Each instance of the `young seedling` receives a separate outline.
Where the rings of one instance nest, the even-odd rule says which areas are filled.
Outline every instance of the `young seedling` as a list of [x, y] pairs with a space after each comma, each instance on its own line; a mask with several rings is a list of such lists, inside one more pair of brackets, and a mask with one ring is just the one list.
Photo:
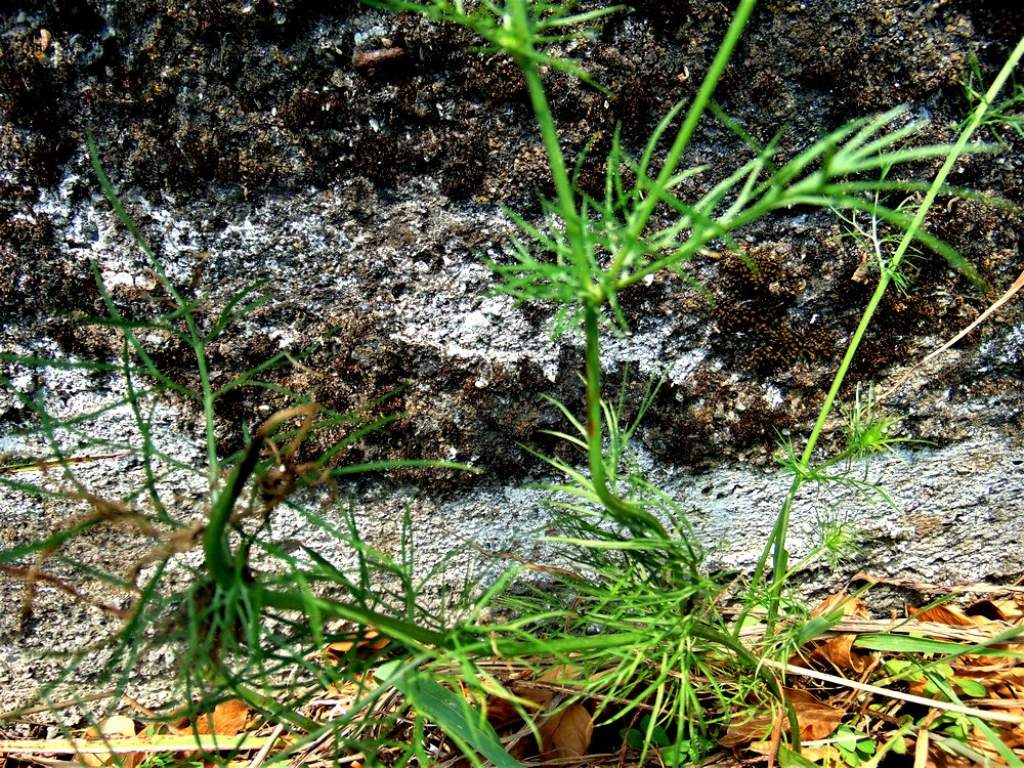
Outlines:
[[979, 105], [983, 103], [987, 105], [980, 125], [986, 127], [999, 142], [1005, 146], [1009, 145], [1009, 139], [1005, 134], [1006, 130], [1013, 133], [1020, 139], [1024, 139], [1024, 84], [1018, 80], [1015, 73], [1011, 73], [1008, 92], [1005, 96], [989, 102], [990, 96], [985, 90], [985, 79], [976, 56], [971, 56], [969, 60], [969, 70], [963, 85], [964, 96], [968, 109], [968, 114], [960, 127], [964, 127], [973, 117]]

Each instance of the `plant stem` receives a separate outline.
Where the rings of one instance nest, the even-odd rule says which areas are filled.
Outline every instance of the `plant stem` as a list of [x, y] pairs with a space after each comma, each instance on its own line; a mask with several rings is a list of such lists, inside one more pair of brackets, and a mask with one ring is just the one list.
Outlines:
[[770, 537], [756, 567], [753, 582], [755, 587], [763, 577], [769, 553], [772, 553], [772, 581], [769, 592], [768, 627], [770, 632], [778, 615], [779, 599], [788, 565], [788, 555], [785, 546], [791, 511], [818, 442], [861, 342], [895, 273], [957, 160], [963, 152], [972, 134], [981, 123], [988, 106], [992, 103], [1024, 53], [1024, 38], [1021, 38], [959, 136], [931, 184], [890, 261], [888, 269], [882, 270], [878, 284], [847, 347], [800, 459], [799, 470], [791, 486]]
[[[324, 598], [312, 597], [300, 591], [284, 592], [269, 589], [257, 582], [246, 586], [252, 590], [254, 598], [263, 606], [275, 609], [308, 613], [312, 606], [323, 616], [350, 620], [369, 627], [374, 627], [395, 638], [414, 645], [443, 646], [447, 641], [447, 635], [420, 627], [356, 605]], [[216, 583], [225, 590], [233, 589], [242, 576], [240, 565], [232, 555], [228, 538], [228, 526], [235, 504], [257, 464], [265, 436], [258, 430], [241, 461], [232, 472], [226, 485], [217, 498], [211, 509], [209, 522], [204, 532], [203, 545], [207, 568]]]
[[263, 606], [280, 610], [308, 613], [310, 607], [314, 607], [323, 618], [338, 618], [353, 622], [365, 627], [372, 628], [409, 646], [423, 648], [444, 648], [450, 644], [450, 637], [448, 633], [431, 630], [354, 604], [321, 597], [314, 597], [301, 592], [282, 592], [257, 584], [253, 588], [257, 598]]
[[638, 505], [632, 504], [616, 495], [608, 486], [603, 445], [601, 390], [601, 371], [599, 325], [599, 306], [589, 301], [584, 301], [584, 325], [586, 344], [585, 364], [586, 373], [587, 429], [588, 457], [592, 484], [600, 500], [619, 522], [623, 523], [635, 534], [649, 534], [653, 532], [664, 538], [668, 538], [668, 534], [658, 519]]
[[263, 437], [258, 431], [254, 436], [241, 461], [230, 474], [228, 481], [212, 503], [207, 524], [203, 538], [203, 546], [207, 569], [218, 584], [225, 588], [230, 588], [237, 576], [237, 568], [231, 553], [228, 537], [228, 525], [236, 503], [246, 483], [255, 469], [263, 443]]
[[[545, 148], [558, 202], [559, 211], [566, 227], [566, 236], [572, 250], [573, 259], [578, 267], [585, 265], [588, 259], [583, 245], [582, 226], [571, 181], [566, 166], [553, 116], [536, 62], [531, 25], [526, 0], [515, 0], [511, 3], [513, 28], [521, 50], [513, 56], [524, 76], [532, 107]], [[583, 283], [585, 270], [580, 269], [581, 288], [587, 294], [595, 289], [588, 277]]]
[[261, 710], [302, 729], [311, 734], [321, 728], [321, 724], [294, 711], [280, 707], [274, 699], [259, 693], [250, 687], [223, 677], [217, 682], [220, 687], [231, 689], [254, 708]]
[[[607, 298], [600, 286], [592, 282], [587, 269], [579, 269], [586, 342], [586, 378], [588, 459], [594, 489], [600, 500], [614, 516], [634, 533], [651, 532], [667, 537], [665, 529], [653, 515], [619, 497], [609, 488], [603, 453], [599, 312]], [[531, 28], [525, 0], [513, 0], [512, 23], [523, 51], [514, 58], [524, 74], [533, 109], [545, 147], [562, 217], [566, 227], [566, 236], [572, 248], [573, 258], [582, 268], [590, 258], [585, 249], [580, 214], [576, 206], [575, 195], [566, 167], [553, 117], [533, 54]]]
[[[626, 243], [636, 242], [661, 199], [658, 190], [665, 189], [679, 165], [699, 122], [730, 59], [756, 4], [756, 0], [741, 0], [733, 16], [725, 36], [676, 136], [649, 194], [638, 207], [631, 221]], [[612, 283], [616, 282], [631, 255], [631, 249], [625, 247], [617, 256], [609, 271]]]

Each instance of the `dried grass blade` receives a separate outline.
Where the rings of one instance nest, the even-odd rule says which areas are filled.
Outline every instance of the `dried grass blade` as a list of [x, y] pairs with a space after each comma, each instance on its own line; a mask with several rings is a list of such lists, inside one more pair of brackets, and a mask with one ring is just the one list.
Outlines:
[[791, 674], [814, 679], [892, 699], [971, 716], [981, 719], [1018, 724], [1024, 724], [1024, 717], [1003, 713], [993, 712], [914, 695], [851, 680], [791, 664], [783, 664], [765, 659], [761, 663], [765, 666]]

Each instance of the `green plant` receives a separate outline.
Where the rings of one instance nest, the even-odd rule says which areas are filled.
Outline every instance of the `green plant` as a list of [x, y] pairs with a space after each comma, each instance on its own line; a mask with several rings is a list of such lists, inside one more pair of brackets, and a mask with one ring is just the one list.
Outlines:
[[[620, 293], [662, 269], [684, 274], [685, 265], [715, 240], [743, 255], [732, 233], [774, 211], [798, 205], [815, 205], [870, 217], [880, 280], [845, 356], [808, 442], [800, 453], [791, 447], [786, 463], [794, 476], [792, 489], [754, 576], [755, 590], [765, 576], [768, 554], [775, 551], [768, 597], [770, 632], [776, 620], [783, 585], [789, 570], [785, 539], [793, 502], [800, 487], [807, 481], [839, 482], [877, 490], [876, 486], [831, 468], [894, 445], [895, 420], [876, 416], [870, 403], [857, 402], [847, 411], [848, 447], [821, 465], [812, 466], [815, 449], [863, 335], [890, 282], [905, 286], [900, 267], [914, 241], [933, 249], [976, 282], [978, 273], [947, 245], [922, 230], [924, 218], [953, 163], [968, 148], [967, 139], [985, 115], [981, 106], [954, 145], [906, 146], [922, 124], [905, 121], [902, 109], [853, 122], [818, 141], [788, 161], [777, 163], [775, 142], [754, 149], [753, 157], [692, 202], [682, 199], [683, 183], [706, 170], [683, 165], [684, 155], [755, 4], [750, 0], [741, 1], [715, 58], [673, 137], [670, 129], [684, 111], [680, 103], [656, 126], [639, 157], [630, 157], [616, 131], [606, 162], [604, 195], [597, 198], [577, 188], [564, 155], [540, 71], [543, 64], [577, 75], [578, 67], [554, 61], [544, 50], [552, 24], [594, 21], [596, 14], [572, 15], [568, 5], [510, 0], [503, 4], [484, 2], [475, 13], [459, 3], [435, 0], [428, 2], [379, 2], [384, 7], [422, 13], [433, 19], [467, 26], [482, 36], [493, 48], [511, 55], [523, 74], [552, 177], [555, 198], [542, 201], [543, 221], [538, 224], [510, 212], [521, 234], [514, 242], [513, 262], [491, 264], [500, 281], [496, 289], [522, 301], [547, 301], [558, 308], [559, 331], [581, 326], [585, 342], [586, 418], [576, 419], [565, 405], [556, 404], [578, 433], [559, 435], [587, 454], [587, 475], [558, 459], [547, 460], [569, 478], [569, 483], [555, 488], [575, 501], [558, 503], [562, 521], [578, 534], [558, 541], [585, 548], [594, 563], [642, 568], [629, 584], [655, 584], [653, 563], [661, 558], [688, 564], [679, 571], [693, 579], [692, 550], [676, 546], [681, 526], [666, 529], [664, 500], [629, 473], [620, 473], [622, 436], [631, 434], [635, 424], [618, 431], [616, 413], [602, 400], [601, 325], [610, 321], [620, 329], [627, 325], [619, 303]], [[926, 159], [943, 159], [943, 168], [932, 184], [889, 181], [887, 177], [895, 167]], [[926, 193], [915, 215], [883, 205], [882, 192]], [[679, 640], [700, 628], [717, 637], [713, 619], [682, 609], [691, 625]], [[902, 233], [891, 253], [883, 253], [878, 222]], [[671, 668], [692, 670], [698, 658], [671, 655]], [[993, 88], [995, 93], [1022, 52], [1018, 48]], [[688, 594], [679, 606], [698, 606], [706, 595]], [[656, 211], [675, 215], [665, 223], [654, 224]], [[667, 694], [660, 678], [646, 693]], [[610, 521], [618, 531], [611, 534], [592, 519]], [[647, 653], [655, 651], [664, 638], [648, 638]], [[725, 124], [749, 141], [747, 134], [723, 116]], [[659, 157], [660, 143], [670, 136], [667, 152]], [[685, 702], [685, 688], [669, 698]], [[620, 556], [610, 562], [604, 554], [612, 550]]]
[[985, 89], [985, 79], [976, 56], [969, 57], [968, 73], [963, 83], [963, 92], [968, 112], [961, 126], [966, 125], [981, 104], [985, 104], [985, 113], [979, 125], [986, 126], [1001, 144], [1007, 144], [1008, 140], [1003, 132], [1008, 130], [1024, 140], [1024, 84], [1017, 80], [1015, 73], [1011, 73], [1008, 93], [1002, 98], [997, 98], [998, 94], [987, 93]]
[[[458, 463], [422, 460], [352, 461], [347, 454], [362, 440], [399, 417], [374, 414], [380, 400], [352, 412], [335, 412], [268, 380], [267, 374], [296, 360], [284, 351], [248, 371], [217, 381], [210, 373], [208, 349], [264, 301], [256, 284], [241, 290], [219, 308], [173, 283], [101, 168], [97, 145], [90, 134], [87, 144], [98, 181], [112, 208], [145, 256], [165, 300], [158, 315], [134, 316], [122, 309], [92, 265], [105, 314], [79, 321], [115, 333], [121, 347], [119, 359], [110, 362], [68, 358], [45, 359], [4, 353], [0, 360], [13, 368], [75, 370], [120, 378], [120, 396], [89, 413], [66, 417], [48, 403], [44, 392], [26, 393], [5, 376], [0, 384], [19, 399], [34, 419], [25, 435], [43, 438], [47, 456], [18, 459], [0, 473], [0, 486], [41, 499], [61, 498], [88, 507], [85, 513], [62, 522], [51, 536], [0, 551], [0, 572], [25, 580], [24, 620], [30, 616], [36, 585], [43, 582], [86, 600], [121, 620], [110, 639], [72, 654], [63, 674], [36, 693], [44, 704], [99, 649], [106, 655], [102, 668], [92, 673], [122, 691], [140, 655], [165, 645], [181, 660], [169, 689], [189, 704], [172, 717], [194, 717], [233, 695], [267, 717], [305, 731], [311, 740], [332, 733], [340, 745], [379, 748], [389, 736], [360, 737], [381, 693], [367, 690], [365, 705], [326, 729], [298, 712], [314, 690], [310, 685], [358, 684], [370, 661], [354, 653], [345, 666], [310, 663], [325, 646], [350, 635], [337, 621], [374, 628], [411, 650], [446, 646], [449, 617], [420, 603], [421, 580], [413, 574], [413, 546], [408, 512], [403, 525], [402, 559], [397, 562], [365, 544], [338, 483], [363, 473], [406, 468], [438, 467], [474, 471]], [[171, 393], [201, 408], [206, 462], [196, 466], [159, 444], [153, 424], [161, 401]], [[151, 542], [148, 554], [121, 570], [107, 572], [77, 561], [67, 552], [76, 539], [104, 527], [120, 528]], [[243, 448], [224, 454], [218, 440], [217, 404], [239, 390], [265, 394], [278, 408], [263, 424], [243, 425]], [[349, 551], [358, 566], [354, 576], [309, 548], [274, 538], [274, 511], [286, 506]], [[77, 477], [75, 467], [107, 456], [139, 458], [143, 482], [116, 499], [99, 496]], [[153, 337], [176, 340], [193, 355], [194, 378], [166, 371], [150, 346]], [[114, 606], [91, 600], [65, 578], [49, 572], [54, 565], [99, 581], [122, 597]], [[124, 438], [106, 439], [95, 424], [111, 411], [128, 408], [135, 432]], [[179, 502], [181, 484], [198, 474], [205, 488], [200, 508]], [[317, 508], [303, 489], [328, 490], [327, 502]], [[194, 550], [202, 551], [201, 566], [181, 556]], [[314, 437], [322, 446], [315, 451], [306, 446]], [[371, 721], [378, 730], [388, 717]]]
[[844, 762], [852, 768], [857, 768], [874, 755], [877, 748], [875, 741], [870, 737], [847, 726], [840, 726], [835, 735], [835, 746]]
[[[859, 283], [867, 281], [871, 272], [879, 273], [888, 272], [894, 288], [904, 295], [908, 293], [915, 268], [911, 259], [921, 256], [920, 249], [910, 247], [899, 269], [890, 268], [890, 257], [893, 250], [898, 247], [902, 237], [901, 230], [884, 222], [872, 212], [853, 210], [848, 213], [833, 208], [833, 212], [845, 226], [844, 238], [848, 238], [859, 246], [863, 254], [861, 263], [852, 278]], [[913, 204], [913, 196], [904, 196], [892, 209], [904, 216]], [[873, 195], [874, 203], [879, 203], [881, 190], [876, 190]], [[880, 177], [883, 181], [889, 170], [884, 168]]]
[[714, 742], [692, 744], [689, 739], [685, 739], [673, 741], [665, 730], [655, 722], [651, 716], [645, 715], [640, 719], [639, 727], [624, 728], [620, 731], [620, 735], [629, 746], [640, 751], [647, 745], [657, 748], [661, 760], [668, 764], [677, 764], [683, 762], [692, 762], [700, 759], [710, 748], [714, 746]]
[[[956, 142], [939, 155], [945, 157], [942, 166], [927, 190], [913, 218], [900, 220], [905, 228], [903, 237], [881, 272], [877, 285], [843, 356], [810, 435], [795, 467], [794, 478], [770, 538], [755, 570], [754, 583], [758, 582], [764, 575], [769, 555], [773, 553], [772, 571], [775, 575], [771, 587], [770, 618], [773, 622], [777, 613], [778, 597], [783, 585], [781, 574], [785, 574], [788, 558], [785, 543], [790, 516], [795, 499], [804, 482], [815, 474], [811, 467], [817, 445], [863, 338], [888, 288], [913, 242], [919, 237], [926, 215], [943, 187], [954, 164], [967, 147], [970, 137], [984, 119], [988, 106], [998, 94], [1024, 53], [1024, 38], [1016, 46], [987, 92], [986, 97], [975, 109], [971, 117], [961, 129]], [[958, 264], [960, 260], [952, 259], [952, 263]], [[883, 163], [882, 167], [892, 167]]]
[[[658, 147], [684, 109], [681, 103], [669, 112], [650, 135], [639, 158], [628, 157], [616, 132], [607, 160], [604, 196], [598, 199], [575, 188], [562, 150], [540, 72], [548, 18], [571, 18], [564, 6], [513, 0], [501, 6], [488, 2], [482, 15], [467, 12], [461, 4], [438, 1], [381, 3], [396, 9], [417, 11], [436, 19], [468, 26], [513, 57], [524, 75], [551, 172], [556, 198], [542, 202], [546, 220], [539, 227], [513, 215], [520, 230], [512, 263], [491, 265], [501, 279], [497, 289], [523, 301], [548, 301], [559, 307], [562, 316], [582, 322], [585, 344], [586, 412], [585, 427], [589, 476], [576, 475], [612, 520], [633, 537], [667, 539], [662, 522], [636, 499], [627, 498], [611, 477], [604, 439], [606, 419], [602, 408], [600, 328], [606, 309], [620, 328], [625, 325], [618, 294], [659, 270], [681, 270], [711, 242], [718, 240], [742, 254], [731, 233], [779, 209], [800, 205], [817, 205], [852, 212], [860, 211], [903, 230], [903, 238], [882, 271], [879, 286], [850, 345], [812, 435], [800, 456], [793, 455], [794, 487], [768, 549], [775, 548], [775, 591], [781, 588], [780, 575], [787, 572], [784, 539], [794, 492], [807, 480], [824, 476], [811, 467], [811, 458], [855, 352], [881, 298], [913, 241], [930, 247], [976, 281], [979, 275], [953, 249], [922, 230], [923, 218], [955, 159], [966, 149], [971, 130], [964, 129], [955, 145], [904, 146], [922, 126], [918, 121], [900, 124], [905, 112], [900, 109], [851, 123], [818, 141], [788, 161], [777, 165], [775, 143], [757, 149], [754, 156], [691, 203], [679, 198], [681, 183], [704, 170], [683, 166], [684, 155], [755, 4], [749, 0], [740, 3], [717, 55], [659, 164]], [[899, 165], [934, 158], [946, 161], [934, 184], [889, 181], [886, 174]], [[926, 192], [925, 201], [914, 217], [880, 203], [880, 192]], [[675, 219], [664, 225], [649, 226], [656, 209], [675, 213]], [[857, 439], [883, 439], [878, 424]], [[985, 112], [980, 108], [969, 128], [975, 128]], [[755, 583], [765, 574], [763, 560], [755, 575]], [[870, 172], [881, 173], [876, 181], [862, 179]], [[627, 169], [635, 180], [626, 182]]]
[[[531, 704], [500, 681], [485, 659], [538, 672], [557, 664], [564, 669], [565, 705], [590, 700], [603, 722], [617, 722], [644, 759], [653, 748], [671, 766], [698, 758], [725, 725], [774, 697], [787, 708], [792, 754], [799, 754], [799, 723], [778, 682], [759, 657], [786, 658], [795, 646], [827, 630], [838, 617], [780, 625], [786, 579], [806, 561], [791, 567], [785, 539], [797, 494], [806, 482], [838, 483], [878, 493], [877, 487], [852, 474], [852, 461], [897, 445], [896, 419], [879, 414], [870, 395], [846, 409], [847, 443], [836, 455], [815, 464], [816, 450], [865, 331], [913, 243], [932, 249], [977, 283], [981, 277], [950, 247], [921, 228], [952, 167], [978, 125], [1024, 51], [1022, 40], [953, 145], [908, 145], [922, 126], [899, 108], [845, 125], [788, 159], [779, 157], [778, 141], [752, 146], [750, 158], [689, 201], [684, 191], [708, 169], [684, 164], [687, 149], [708, 110], [750, 145], [748, 132], [714, 106], [711, 99], [756, 3], [740, 0], [723, 42], [691, 103], [673, 106], [633, 157], [618, 130], [611, 139], [602, 196], [580, 190], [563, 150], [544, 84], [545, 69], [590, 81], [582, 67], [547, 51], [617, 9], [577, 11], [575, 4], [532, 1], [372, 0], [374, 5], [464, 26], [482, 37], [487, 49], [509, 55], [522, 72], [550, 171], [555, 197], [541, 201], [541, 221], [508, 212], [518, 229], [510, 260], [492, 264], [500, 291], [520, 301], [547, 301], [557, 312], [559, 330], [583, 333], [584, 414], [553, 400], [571, 427], [553, 434], [579, 451], [585, 470], [564, 459], [541, 457], [567, 479], [551, 487], [559, 535], [551, 537], [579, 567], [549, 571], [550, 583], [509, 590], [516, 569], [463, 603], [460, 616], [446, 616], [422, 606], [410, 556], [397, 563], [362, 542], [351, 511], [341, 508], [342, 527], [296, 500], [296, 492], [354, 474], [406, 466], [455, 466], [422, 461], [343, 463], [346, 449], [391, 419], [325, 411], [297, 393], [277, 390], [259, 377], [283, 356], [215, 387], [205, 349], [252, 306], [255, 288], [238, 295], [217, 315], [173, 284], [112, 189], [90, 138], [94, 169], [107, 198], [150, 262], [173, 309], [154, 318], [127, 318], [99, 280], [107, 315], [97, 320], [122, 334], [123, 354], [118, 364], [7, 358], [18, 365], [69, 365], [122, 374], [141, 442], [94, 447], [139, 452], [145, 466], [145, 488], [111, 506], [78, 485], [56, 433], [70, 426], [27, 397], [69, 487], [55, 492], [90, 501], [95, 511], [54, 536], [0, 553], [0, 565], [37, 556], [28, 583], [68, 540], [112, 519], [127, 521], [157, 542], [141, 586], [106, 574], [134, 596], [110, 672], [129, 666], [144, 646], [147, 626], [188, 648], [180, 683], [200, 711], [230, 694], [305, 735], [291, 753], [322, 737], [372, 756], [391, 748], [398, 763], [430, 763], [421, 741], [429, 719], [475, 764], [515, 765], [485, 717], [489, 699], [509, 701], [536, 732]], [[744, 258], [735, 233], [769, 214], [797, 206], [816, 206], [869, 217], [879, 280], [803, 449], [790, 442], [783, 462], [793, 475], [791, 488], [736, 619], [719, 610], [726, 588], [700, 571], [700, 551], [677, 504], [640, 474], [628, 446], [657, 389], [651, 386], [633, 418], [625, 419], [625, 399], [607, 400], [602, 383], [602, 330], [627, 327], [619, 295], [664, 269], [688, 279], [687, 266], [708, 247], [719, 244]], [[175, 461], [154, 444], [147, 408], [166, 391], [196, 402], [204, 414], [208, 516], [196, 524], [177, 519], [160, 491], [160, 464]], [[264, 388], [286, 398], [285, 408], [245, 433], [245, 447], [227, 457], [218, 454], [215, 408], [220, 397], [241, 387]], [[359, 565], [356, 579], [307, 547], [299, 555], [264, 535], [279, 504], [290, 506], [353, 551]], [[194, 354], [197, 385], [182, 384], [160, 368], [141, 335], [143, 328], [173, 335]], [[352, 684], [358, 691], [346, 714], [322, 725], [299, 711], [315, 688], [279, 681], [293, 673], [312, 686]], [[184, 589], [165, 584], [175, 554], [197, 544], [203, 550], [203, 567], [187, 566]], [[889, 180], [891, 170], [928, 159], [944, 162], [932, 183]], [[334, 640], [353, 644], [343, 665], [318, 664], [310, 659]], [[763, 605], [765, 639], [754, 652], [738, 639]], [[341, 428], [346, 433], [325, 450], [310, 456], [302, 450], [309, 435]], [[887, 193], [924, 194], [915, 212], [883, 202]], [[371, 627], [394, 643], [386, 651], [358, 652]], [[822, 550], [839, 552], [850, 544], [839, 528], [826, 537]], [[45, 497], [52, 489], [0, 477], [9, 486]], [[901, 233], [898, 244], [877, 234], [879, 225]], [[857, 736], [849, 760], [868, 754]], [[628, 723], [643, 708], [640, 729]], [[508, 620], [487, 620], [495, 609]], [[145, 498], [153, 511], [136, 508]]]

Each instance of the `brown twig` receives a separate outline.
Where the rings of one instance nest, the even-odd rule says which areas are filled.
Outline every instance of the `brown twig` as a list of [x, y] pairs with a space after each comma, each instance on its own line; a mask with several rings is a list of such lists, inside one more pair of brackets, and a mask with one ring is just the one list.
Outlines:
[[951, 586], [937, 585], [908, 579], [890, 578], [872, 575], [860, 572], [851, 577], [850, 581], [866, 581], [874, 583], [906, 588], [924, 592], [931, 592], [947, 594], [951, 593], [962, 594], [966, 593], [989, 594], [1009, 594], [1013, 593], [1024, 594], [1024, 586], [1016, 585], [994, 585], [979, 583], [957, 586]]
[[130, 615], [129, 611], [103, 603], [83, 593], [70, 584], [51, 574], [46, 573], [34, 568], [25, 568], [14, 566], [0, 565], [0, 573], [19, 579], [27, 583], [32, 582], [34, 591], [35, 582], [44, 582], [73, 597], [98, 609], [123, 620]]
[[1010, 287], [992, 304], [965, 328], [940, 347], [929, 354], [904, 373], [899, 379], [880, 394], [879, 399], [885, 398], [891, 395], [910, 379], [915, 372], [956, 344], [970, 333], [1013, 297], [1024, 285], [1024, 273], [1023, 271]]
[[109, 689], [104, 691], [78, 696], [74, 699], [62, 701], [50, 704], [15, 709], [0, 713], [0, 721], [14, 720], [29, 715], [43, 713], [49, 713], [88, 702], [111, 698], [117, 694], [117, 689]]
[[353, 54], [352, 61], [353, 66], [358, 69], [362, 69], [374, 67], [384, 63], [396, 61], [405, 57], [406, 53], [405, 49], [398, 47], [379, 48], [378, 49], [364, 50], [357, 51]]
[[1017, 724], [1024, 724], [1024, 717], [1000, 712], [991, 712], [950, 702], [941, 701], [855, 681], [810, 669], [789, 664], [782, 664], [769, 659], [762, 659], [761, 664], [790, 674], [822, 681], [883, 697], [921, 705], [929, 708], [944, 710], [982, 719]]

